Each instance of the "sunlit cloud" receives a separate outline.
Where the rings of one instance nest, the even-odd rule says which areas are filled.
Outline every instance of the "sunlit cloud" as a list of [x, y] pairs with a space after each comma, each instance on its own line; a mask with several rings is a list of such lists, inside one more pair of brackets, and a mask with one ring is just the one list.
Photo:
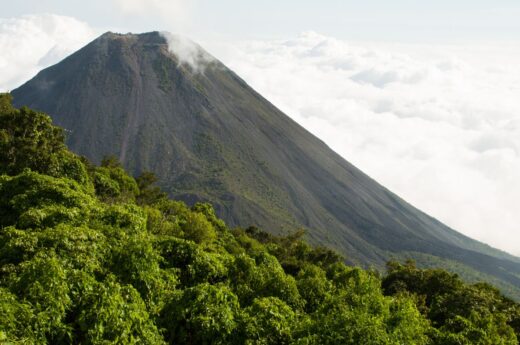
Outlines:
[[87, 43], [97, 35], [96, 31], [84, 23], [73, 18], [49, 14], [29, 15], [13, 18], [0, 18], [0, 90], [9, 90], [16, 87], [33, 76], [40, 70], [62, 59]]

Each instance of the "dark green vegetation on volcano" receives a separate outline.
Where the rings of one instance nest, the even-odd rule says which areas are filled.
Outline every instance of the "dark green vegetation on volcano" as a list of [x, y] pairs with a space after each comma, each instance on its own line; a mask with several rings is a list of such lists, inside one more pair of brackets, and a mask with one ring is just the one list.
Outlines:
[[403, 265], [390, 261], [387, 275], [381, 278], [377, 272], [345, 266], [340, 256], [325, 248], [309, 246], [296, 234], [279, 238], [255, 228], [231, 230], [217, 217], [209, 204], [198, 203], [189, 209], [183, 202], [170, 200], [153, 183], [153, 175], [145, 173], [135, 179], [127, 175], [115, 159], [105, 159], [99, 167], [67, 150], [62, 130], [52, 125], [49, 116], [26, 108], [12, 109], [8, 95], [0, 95], [0, 344], [249, 344], [275, 345], [292, 344], [346, 344], [517, 345], [520, 332], [520, 306], [487, 284], [466, 285], [456, 276], [442, 270], [419, 270], [410, 262]]
[[144, 171], [152, 171], [158, 176], [160, 186], [172, 197], [183, 200], [192, 205], [198, 201], [208, 201], [230, 226], [256, 225], [273, 234], [285, 234], [299, 228], [305, 229], [311, 243], [330, 246], [342, 253], [349, 261], [367, 266], [383, 267], [388, 258], [414, 258], [420, 266], [431, 265], [450, 268], [471, 281], [485, 279], [498, 285], [505, 292], [520, 299], [520, 260], [460, 234], [411, 206], [357, 169], [259, 95], [234, 73], [197, 47], [193, 48], [203, 65], [196, 69], [178, 59], [176, 55], [169, 52], [166, 40], [155, 32], [140, 35], [107, 33], [56, 65], [46, 69], [12, 93], [16, 106], [26, 105], [49, 113], [55, 122], [66, 129], [67, 142], [73, 151], [98, 163], [107, 155], [116, 155], [131, 174], [138, 175]]

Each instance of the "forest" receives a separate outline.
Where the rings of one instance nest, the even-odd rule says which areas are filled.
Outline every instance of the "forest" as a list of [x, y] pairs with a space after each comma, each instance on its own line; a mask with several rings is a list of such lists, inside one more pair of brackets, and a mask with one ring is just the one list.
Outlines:
[[172, 200], [155, 185], [155, 176], [148, 171], [135, 178], [126, 173], [116, 158], [108, 157], [98, 166], [68, 150], [63, 129], [53, 125], [49, 115], [27, 108], [13, 108], [10, 94], [1, 94], [0, 100], [0, 344], [351, 344], [516, 345], [520, 336], [520, 305], [487, 283], [467, 284], [455, 274], [441, 269], [421, 269], [412, 261], [388, 263], [386, 272], [345, 265], [345, 259], [328, 248], [309, 246], [302, 231], [296, 231], [281, 237], [255, 227], [230, 228], [216, 216], [211, 204], [197, 203], [190, 207], [180, 201]]

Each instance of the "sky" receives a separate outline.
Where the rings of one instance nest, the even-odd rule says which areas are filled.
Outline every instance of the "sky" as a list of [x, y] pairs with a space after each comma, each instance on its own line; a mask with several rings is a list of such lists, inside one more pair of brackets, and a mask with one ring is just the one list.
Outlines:
[[21, 0], [4, 5], [0, 18], [0, 91], [13, 89], [46, 67], [57, 62], [105, 31], [134, 32], [165, 30], [185, 35], [197, 41], [236, 72], [265, 97], [355, 165], [411, 203], [461, 232], [516, 255], [520, 255], [520, 213], [517, 206], [520, 198], [520, 33], [520, 2], [507, 0], [395, 1], [301, 1], [175, 0], [93, 0], [87, 1]]
[[362, 1], [346, 0], [269, 0], [257, 1], [235, 0], [90, 0], [17, 0], [2, 5], [2, 17], [13, 17], [31, 13], [50, 13], [71, 16], [98, 28], [140, 31], [163, 29], [178, 31], [196, 38], [210, 34], [242, 39], [261, 38], [284, 38], [311, 30], [340, 39], [381, 40], [424, 42], [429, 41], [447, 41], [504, 40], [520, 38], [520, 3], [516, 0], [439, 0], [435, 1], [413, 0], [366, 0]]

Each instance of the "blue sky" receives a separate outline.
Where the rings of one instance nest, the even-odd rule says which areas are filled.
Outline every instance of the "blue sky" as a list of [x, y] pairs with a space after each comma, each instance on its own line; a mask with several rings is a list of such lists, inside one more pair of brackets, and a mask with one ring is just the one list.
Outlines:
[[109, 29], [114, 28], [131, 31], [144, 31], [158, 29], [177, 31], [197, 38], [212, 35], [220, 35], [224, 37], [245, 39], [254, 38], [276, 38], [292, 36], [303, 31], [311, 30], [343, 39], [409, 42], [459, 42], [520, 40], [520, 2], [511, 0], [439, 0], [435, 1], [399, 0], [388, 1], [378, 0], [353, 1], [349, 0], [329, 0], [315, 1], [303, 0], [265, 1], [216, 0], [171, 1], [186, 10], [177, 16], [158, 19], [156, 13], [122, 13], [114, 2], [103, 0], [68, 0], [19, 0], [3, 6], [2, 17], [11, 17], [23, 14], [45, 12], [71, 16], [87, 22], [92, 26]]

